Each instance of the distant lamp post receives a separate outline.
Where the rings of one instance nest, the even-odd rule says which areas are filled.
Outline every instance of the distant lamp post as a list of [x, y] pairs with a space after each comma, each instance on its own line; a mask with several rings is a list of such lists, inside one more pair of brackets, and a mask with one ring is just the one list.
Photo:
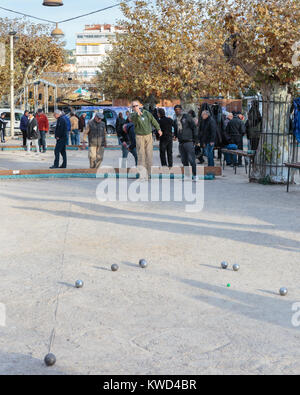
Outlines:
[[15, 113], [14, 92], [14, 38], [18, 32], [14, 31], [10, 31], [9, 33], [10, 39], [10, 76], [11, 74], [10, 83], [10, 129], [11, 137], [14, 137], [15, 117]]
[[63, 1], [61, 0], [44, 0], [43, 2], [43, 6], [61, 6], [63, 5]]
[[58, 27], [58, 23], [56, 23], [56, 28], [51, 32], [51, 36], [57, 38], [65, 37], [64, 36], [64, 34], [62, 30]]

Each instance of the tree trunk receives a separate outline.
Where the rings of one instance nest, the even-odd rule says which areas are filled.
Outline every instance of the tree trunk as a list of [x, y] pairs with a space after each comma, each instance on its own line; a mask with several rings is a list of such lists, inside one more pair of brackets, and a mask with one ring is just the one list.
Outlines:
[[260, 109], [262, 112], [262, 131], [259, 142], [258, 148], [256, 152], [255, 161], [250, 178], [255, 181], [263, 181], [273, 183], [287, 183], [287, 169], [283, 164], [289, 160], [289, 154], [292, 148], [291, 143], [292, 139], [289, 135], [289, 124], [291, 104], [291, 96], [288, 92], [288, 86], [284, 86], [277, 84], [267, 85], [262, 87], [262, 102], [260, 102]]

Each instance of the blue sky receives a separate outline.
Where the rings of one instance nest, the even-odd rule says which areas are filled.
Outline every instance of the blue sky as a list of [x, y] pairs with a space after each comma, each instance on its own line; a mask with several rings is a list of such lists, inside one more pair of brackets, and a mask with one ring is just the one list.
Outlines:
[[[43, 1], [41, 0], [0, 0], [0, 6], [22, 12], [39, 17], [55, 21], [66, 19], [90, 12], [115, 4], [119, 4], [120, 0], [63, 0], [64, 6], [60, 7], [46, 7], [42, 5]], [[75, 48], [75, 34], [82, 31], [85, 24], [102, 23], [109, 23], [114, 24], [116, 20], [122, 17], [122, 14], [119, 7], [115, 8], [73, 21], [64, 23], [60, 26], [65, 34], [66, 48], [70, 49]], [[0, 9], [0, 17], [6, 17], [13, 18], [18, 16], [12, 13]]]

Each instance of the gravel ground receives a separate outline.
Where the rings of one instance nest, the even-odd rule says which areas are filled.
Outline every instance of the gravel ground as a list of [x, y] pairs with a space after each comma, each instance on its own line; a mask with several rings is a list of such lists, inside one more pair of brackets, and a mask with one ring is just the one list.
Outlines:
[[[0, 181], [1, 226], [0, 231], [1, 261], [0, 270], [2, 281], [0, 301], [6, 308], [6, 326], [0, 326], [0, 374], [300, 374], [300, 326], [292, 326], [293, 304], [300, 301], [300, 236], [300, 186], [292, 186], [288, 195], [284, 186], [265, 186], [249, 183], [242, 168], [235, 177], [231, 169], [226, 169], [223, 177], [205, 183], [205, 206], [200, 213], [186, 213], [184, 202], [100, 202], [95, 198], [99, 180], [85, 179]], [[47, 160], [53, 159], [53, 152], [45, 154], [45, 163], [22, 153], [3, 153], [1, 157], [1, 168], [33, 168], [32, 164], [48, 166]], [[69, 153], [70, 167], [87, 162], [86, 152]], [[50, 348], [58, 359], [54, 368], [46, 368], [42, 360]], [[104, 164], [110, 164], [119, 157], [119, 152], [107, 151]], [[150, 264], [146, 270], [138, 267], [139, 258], [146, 258]], [[285, 285], [289, 291], [286, 297], [278, 296], [278, 289]], [[77, 278], [85, 281], [82, 289], [73, 288]], [[114, 273], [109, 270], [112, 263], [119, 264], [119, 271]], [[230, 268], [222, 270], [219, 263], [227, 260]], [[232, 272], [233, 263], [240, 263], [240, 271]], [[158, 164], [158, 152], [154, 160]]]

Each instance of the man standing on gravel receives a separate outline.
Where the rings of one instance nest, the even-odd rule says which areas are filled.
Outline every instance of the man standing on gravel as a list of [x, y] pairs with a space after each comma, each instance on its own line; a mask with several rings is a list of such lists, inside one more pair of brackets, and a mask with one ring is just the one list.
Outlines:
[[89, 148], [89, 152], [90, 168], [97, 169], [100, 167], [103, 160], [104, 154], [104, 149], [107, 145], [106, 138], [106, 127], [105, 123], [102, 119], [104, 118], [103, 114], [96, 112], [94, 119], [90, 120], [84, 133], [83, 140], [83, 147], [85, 147], [85, 138], [88, 134]]
[[[131, 119], [134, 125], [136, 137], [136, 142], [138, 161], [138, 165], [140, 173], [140, 180], [147, 180], [151, 175], [151, 171], [153, 159], [153, 141], [152, 132], [153, 126], [158, 132], [159, 136], [163, 135], [160, 129], [160, 126], [152, 114], [144, 109], [141, 103], [137, 100], [132, 102], [132, 106], [133, 114], [131, 115]], [[147, 174], [144, 173], [146, 168]]]
[[30, 143], [35, 144], [36, 149], [36, 153], [38, 156], [39, 152], [39, 145], [38, 140], [39, 142], [39, 136], [38, 123], [35, 117], [33, 112], [29, 112], [28, 118], [27, 133], [27, 153], [30, 153], [31, 145], [32, 144]]
[[49, 122], [47, 117], [44, 113], [42, 109], [38, 109], [36, 116], [37, 124], [38, 122], [39, 136], [39, 143], [40, 151], [44, 153], [45, 153], [47, 149], [46, 138], [46, 134], [49, 130]]
[[[67, 161], [66, 146], [68, 127], [64, 115], [61, 110], [57, 110], [54, 112], [54, 116], [57, 120], [55, 132], [56, 143], [55, 152], [54, 150], [55, 158], [54, 165], [49, 168], [51, 169], [55, 169], [59, 167], [62, 168], [66, 168], [67, 166]], [[61, 166], [59, 166], [59, 159], [60, 155], [62, 156], [63, 160], [63, 162]]]
[[[182, 163], [186, 172], [191, 164], [192, 170], [192, 180], [197, 182], [197, 171], [195, 151], [195, 145], [198, 145], [198, 138], [196, 125], [192, 117], [188, 114], [184, 112], [181, 105], [175, 105], [174, 109], [176, 117], [175, 124], [175, 129], [174, 136], [179, 142], [179, 150], [181, 157]], [[190, 176], [185, 175], [186, 179]]]

